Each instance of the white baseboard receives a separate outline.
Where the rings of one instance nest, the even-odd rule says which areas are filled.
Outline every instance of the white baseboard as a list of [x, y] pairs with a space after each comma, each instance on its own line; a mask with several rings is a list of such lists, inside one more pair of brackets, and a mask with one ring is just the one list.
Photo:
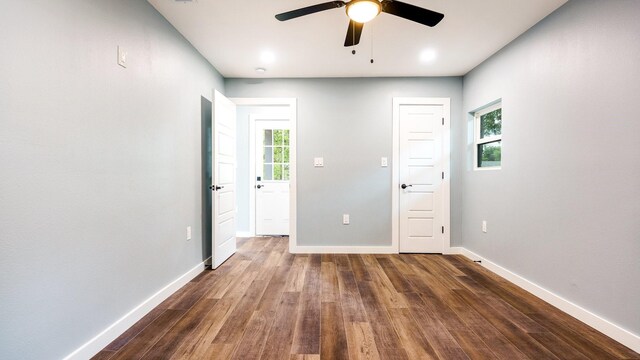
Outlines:
[[290, 246], [289, 253], [307, 254], [311, 253], [318, 254], [396, 254], [398, 253], [396, 248], [392, 246]]
[[249, 237], [255, 237], [255, 234], [254, 234], [250, 232], [236, 232], [236, 237], [248, 238]]
[[512, 272], [462, 247], [453, 247], [450, 254], [460, 254], [472, 260], [481, 260], [480, 265], [520, 287], [568, 314], [637, 352], [640, 352], [640, 336], [633, 333], [599, 316], [528, 280], [519, 275]]
[[66, 360], [83, 360], [91, 358], [99, 352], [143, 317], [175, 292], [194, 278], [204, 270], [204, 263], [203, 261], [175, 280], [170, 283], [140, 304], [86, 343], [63, 359]]

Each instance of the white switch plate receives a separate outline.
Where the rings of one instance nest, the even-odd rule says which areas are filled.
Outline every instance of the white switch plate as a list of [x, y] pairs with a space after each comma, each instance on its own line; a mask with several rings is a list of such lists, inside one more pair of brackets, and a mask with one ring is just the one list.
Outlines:
[[187, 240], [191, 240], [192, 238], [192, 230], [191, 226], [188, 226], [186, 232], [187, 236]]
[[486, 233], [487, 231], [487, 222], [483, 220], [482, 223], [482, 232]]
[[388, 161], [387, 157], [382, 157], [381, 160], [381, 167], [387, 167], [388, 165]]
[[314, 160], [314, 167], [323, 167], [323, 157], [315, 157]]
[[343, 223], [344, 225], [348, 225], [350, 223], [350, 219], [349, 214], [343, 214]]
[[117, 47], [118, 55], [118, 65], [122, 66], [122, 67], [126, 68], [126, 60], [127, 54], [123, 49], [123, 48], [119, 46]]

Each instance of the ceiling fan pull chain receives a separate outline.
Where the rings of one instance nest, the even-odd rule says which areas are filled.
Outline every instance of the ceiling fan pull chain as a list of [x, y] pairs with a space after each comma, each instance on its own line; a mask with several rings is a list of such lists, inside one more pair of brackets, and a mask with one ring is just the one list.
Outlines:
[[354, 55], [356, 54], [355, 45], [356, 47], [355, 40], [355, 25], [356, 25], [354, 21], [350, 21], [350, 23], [352, 27], [352, 41], [353, 47], [352, 54]]
[[370, 63], [373, 64], [374, 62], [374, 38], [374, 28], [373, 23], [372, 21], [370, 26], [371, 30], [371, 56]]

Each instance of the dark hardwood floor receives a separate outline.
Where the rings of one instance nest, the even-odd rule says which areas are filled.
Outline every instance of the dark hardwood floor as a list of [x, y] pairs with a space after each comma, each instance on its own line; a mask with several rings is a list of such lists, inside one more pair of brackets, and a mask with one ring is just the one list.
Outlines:
[[239, 240], [239, 252], [216, 270], [203, 272], [138, 322], [93, 358], [96, 359], [406, 359], [640, 359], [638, 354], [461, 256], [416, 255], [293, 255], [288, 253], [288, 238], [253, 238]]

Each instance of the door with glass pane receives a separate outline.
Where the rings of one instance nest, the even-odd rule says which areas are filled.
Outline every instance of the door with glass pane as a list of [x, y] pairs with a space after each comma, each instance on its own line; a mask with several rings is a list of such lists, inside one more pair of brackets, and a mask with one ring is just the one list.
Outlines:
[[290, 133], [288, 121], [266, 120], [256, 120], [256, 147], [256, 170], [255, 188], [256, 210], [256, 235], [289, 235], [289, 180], [290, 170], [289, 166], [290, 156], [289, 139]]

